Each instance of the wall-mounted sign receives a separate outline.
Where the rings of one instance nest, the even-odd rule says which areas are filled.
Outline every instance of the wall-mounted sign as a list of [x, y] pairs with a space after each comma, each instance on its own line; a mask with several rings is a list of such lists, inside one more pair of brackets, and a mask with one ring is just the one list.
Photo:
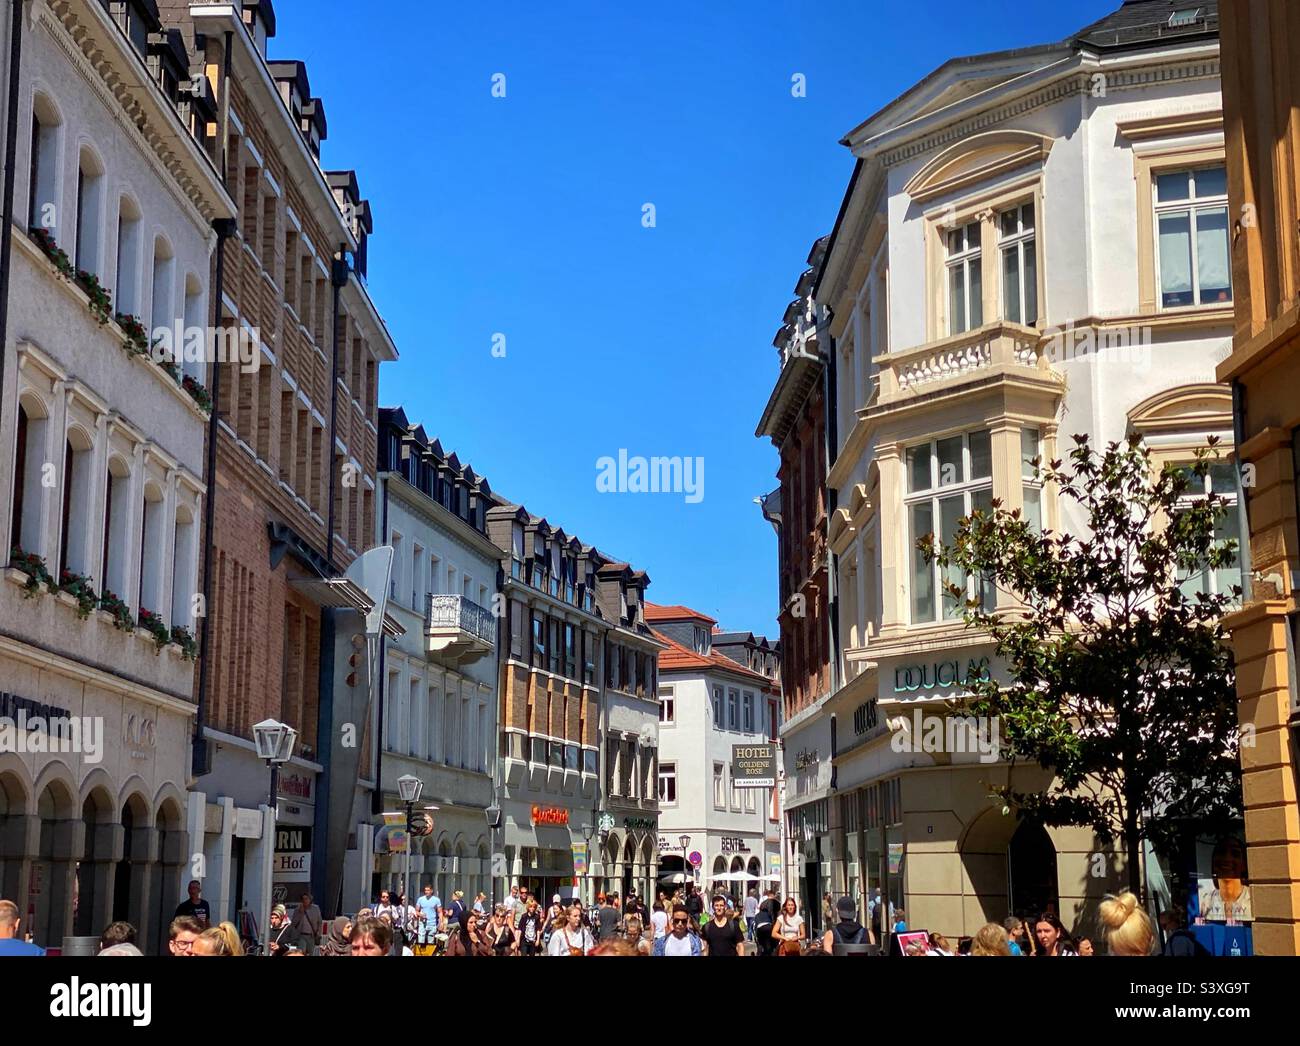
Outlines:
[[731, 771], [733, 788], [775, 788], [777, 776], [777, 752], [775, 744], [752, 744], [750, 745], [733, 745], [733, 757]]
[[277, 793], [281, 798], [296, 799], [306, 802], [312, 802], [315, 780], [315, 774], [296, 771], [282, 772], [278, 777]]
[[141, 714], [132, 713], [123, 718], [123, 742], [129, 749], [144, 750], [151, 750], [155, 748], [156, 742], [156, 720]]
[[531, 820], [533, 825], [550, 825], [567, 826], [569, 822], [569, 809], [560, 807], [546, 807], [534, 804], [531, 809]]
[[310, 851], [312, 847], [312, 826], [287, 826], [277, 826], [276, 832], [275, 853], [286, 853]]
[[278, 882], [306, 880], [310, 880], [311, 854], [306, 852], [299, 853], [277, 853], [273, 855], [273, 863], [272, 867], [274, 880]]
[[964, 672], [960, 659], [945, 660], [932, 663], [900, 666], [895, 669], [895, 693], [899, 693], [961, 687], [972, 677], [984, 682], [990, 679], [988, 657], [968, 659]]
[[624, 827], [629, 830], [648, 831], [655, 831], [657, 828], [657, 823], [655, 819], [643, 817], [625, 817], [623, 820]]
[[817, 749], [808, 750], [804, 749], [796, 753], [795, 762], [795, 767], [796, 771], [802, 771], [816, 764], [818, 757], [818, 753]]
[[234, 812], [234, 822], [233, 833], [236, 838], [259, 838], [262, 833], [263, 816], [260, 810], [236, 808]]
[[722, 837], [720, 841], [720, 852], [725, 853], [749, 853], [751, 852], [741, 837]]
[[875, 729], [878, 725], [878, 704], [876, 699], [872, 699], [859, 705], [854, 712], [854, 725], [855, 735], [861, 736]]

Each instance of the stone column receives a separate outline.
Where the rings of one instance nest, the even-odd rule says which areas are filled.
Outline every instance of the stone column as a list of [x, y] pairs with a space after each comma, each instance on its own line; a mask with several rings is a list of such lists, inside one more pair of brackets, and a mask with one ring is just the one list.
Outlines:
[[137, 929], [137, 938], [143, 950], [144, 944], [150, 940], [154, 930], [155, 912], [156, 905], [153, 900], [152, 891], [155, 865], [158, 860], [160, 845], [160, 834], [155, 828], [147, 826], [133, 829], [130, 834], [130, 845], [131, 861], [127, 920]]

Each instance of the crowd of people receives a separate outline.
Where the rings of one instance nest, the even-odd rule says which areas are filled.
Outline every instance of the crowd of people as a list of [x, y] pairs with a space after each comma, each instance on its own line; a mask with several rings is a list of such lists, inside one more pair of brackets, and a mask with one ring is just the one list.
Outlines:
[[[446, 905], [427, 884], [415, 902], [384, 889], [374, 905], [325, 922], [309, 894], [304, 894], [291, 914], [282, 903], [272, 909], [264, 953], [273, 957], [320, 956], [442, 956], [463, 957], [628, 955], [700, 957], [890, 954], [910, 956], [1094, 956], [1092, 939], [1072, 936], [1051, 909], [1028, 921], [1012, 915], [1002, 924], [991, 922], [953, 946], [941, 933], [908, 932], [905, 913], [884, 902], [878, 893], [868, 901], [866, 922], [852, 897], [823, 898], [821, 934], [813, 934], [793, 895], [779, 902], [775, 891], [751, 892], [740, 902], [723, 892], [708, 901], [690, 883], [679, 894], [660, 893], [649, 911], [637, 895], [600, 894], [593, 909], [554, 894], [546, 906], [524, 886], [515, 886], [501, 903], [491, 904], [481, 891], [471, 902], [457, 889]], [[226, 920], [212, 926], [210, 908], [195, 880], [169, 926], [167, 952], [178, 957], [259, 954], [263, 947]], [[1151, 919], [1131, 892], [1103, 900], [1099, 919], [1109, 955], [1150, 955], [1156, 951], [1156, 933]], [[42, 948], [20, 934], [18, 908], [12, 901], [0, 900], [0, 954], [43, 954]], [[134, 926], [118, 920], [106, 928], [100, 938], [98, 955], [141, 955]], [[1199, 947], [1172, 912], [1163, 912], [1160, 921], [1167, 934], [1162, 955], [1194, 955]]]

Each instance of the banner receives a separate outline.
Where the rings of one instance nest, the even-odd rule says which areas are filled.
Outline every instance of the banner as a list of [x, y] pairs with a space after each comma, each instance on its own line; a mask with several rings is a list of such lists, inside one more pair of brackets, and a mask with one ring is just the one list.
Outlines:
[[733, 757], [731, 769], [732, 786], [736, 788], [768, 788], [775, 787], [777, 782], [777, 749], [774, 743], [758, 744], [733, 745]]
[[588, 860], [587, 845], [585, 842], [572, 844], [573, 863], [574, 871], [576, 876], [582, 876], [587, 874], [587, 864]]

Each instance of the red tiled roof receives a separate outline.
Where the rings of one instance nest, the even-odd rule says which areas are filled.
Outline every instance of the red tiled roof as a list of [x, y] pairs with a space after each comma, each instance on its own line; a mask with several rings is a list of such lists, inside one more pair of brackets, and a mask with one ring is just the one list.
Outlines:
[[691, 670], [711, 671], [722, 670], [750, 679], [766, 687], [770, 688], [774, 686], [774, 681], [759, 673], [754, 672], [721, 654], [712, 652], [708, 655], [700, 655], [659, 632], [652, 630], [655, 638], [666, 644], [668, 649], [660, 652], [658, 658], [659, 672]]
[[660, 605], [645, 600], [644, 604], [645, 616], [648, 621], [671, 621], [693, 619], [701, 620], [713, 625], [717, 624], [716, 620], [703, 613], [681, 605]]

